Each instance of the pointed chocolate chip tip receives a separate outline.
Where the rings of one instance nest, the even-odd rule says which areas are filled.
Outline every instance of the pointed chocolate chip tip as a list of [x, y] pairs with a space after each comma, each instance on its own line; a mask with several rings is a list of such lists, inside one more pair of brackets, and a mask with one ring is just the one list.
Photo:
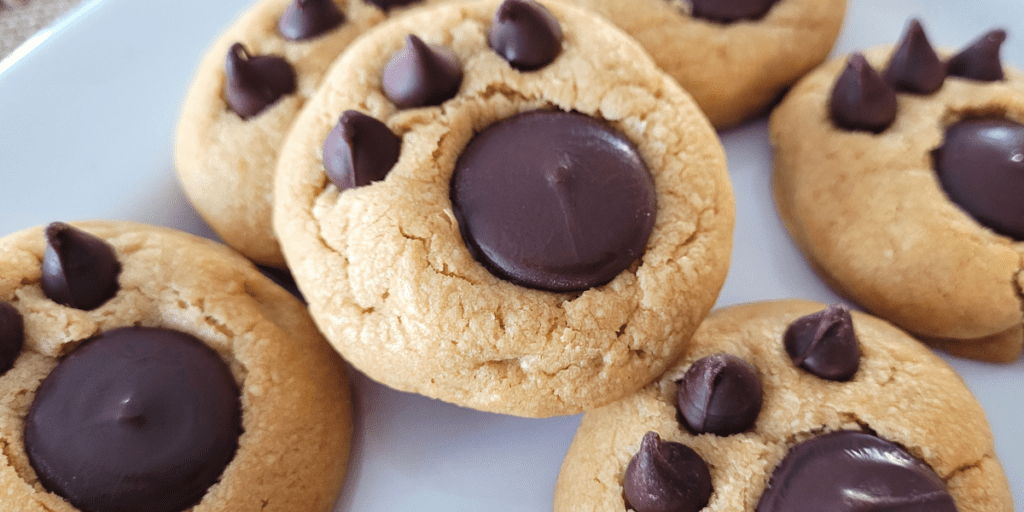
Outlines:
[[398, 160], [401, 146], [401, 138], [393, 133], [384, 123], [370, 116], [354, 110], [347, 110], [341, 115], [337, 124], [328, 135], [324, 143], [323, 156], [324, 167], [329, 179], [341, 190], [367, 185], [375, 181], [383, 180]]
[[849, 56], [846, 66], [835, 82], [829, 102], [829, 114], [834, 124], [841, 128], [854, 131], [869, 131], [875, 133], [880, 133], [889, 127], [895, 119], [897, 108], [896, 95], [895, 91], [870, 64], [861, 53], [855, 52]]
[[414, 34], [409, 34], [406, 38], [404, 47], [393, 54], [382, 72], [382, 86], [386, 96], [400, 108], [409, 108], [438, 105], [455, 96], [460, 88], [463, 75], [460, 61], [453, 51], [445, 46], [428, 44]]
[[294, 70], [286, 60], [280, 57], [267, 55], [263, 56], [254, 55], [241, 43], [236, 42], [229, 49], [225, 64], [225, 73], [224, 96], [229, 108], [243, 119], [248, 119], [258, 114], [275, 103], [283, 96], [294, 92], [296, 88], [296, 78]]
[[504, 0], [497, 9], [488, 34], [488, 43], [493, 50], [515, 68], [524, 71], [538, 70], [551, 62], [560, 54], [563, 35], [559, 22], [544, 6], [532, 0]]
[[797, 319], [788, 326], [783, 337], [784, 348], [795, 366], [823, 379], [837, 381], [848, 381], [855, 375], [859, 367], [861, 352], [849, 309], [844, 304], [832, 304], [822, 310]]
[[946, 75], [946, 66], [941, 60], [928, 40], [922, 24], [918, 19], [914, 18], [910, 22], [899, 45], [893, 53], [883, 74], [884, 79], [897, 90], [917, 94], [932, 94], [942, 86]]
[[330, 31], [345, 22], [345, 16], [333, 0], [293, 0], [279, 18], [278, 31], [287, 40], [298, 41], [311, 39]]
[[63, 222], [54, 222], [47, 226], [44, 234], [47, 244], [42, 263], [41, 287], [48, 298], [66, 306], [84, 310], [91, 310], [97, 308], [115, 295], [119, 289], [118, 278], [122, 269], [114, 250], [106, 241]]
[[996, 29], [988, 32], [950, 59], [947, 65], [948, 74], [972, 80], [986, 82], [1003, 80], [1004, 74], [1000, 57], [1000, 49], [1007, 37], [1006, 30]]

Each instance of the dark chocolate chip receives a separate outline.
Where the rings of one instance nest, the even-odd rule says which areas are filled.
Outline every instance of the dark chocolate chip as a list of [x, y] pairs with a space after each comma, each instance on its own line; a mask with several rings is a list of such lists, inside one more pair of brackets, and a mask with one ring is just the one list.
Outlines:
[[779, 0], [691, 0], [692, 8], [692, 16], [722, 23], [727, 23], [747, 19], [751, 20], [760, 18]]
[[279, 33], [286, 39], [295, 41], [310, 39], [327, 32], [340, 25], [345, 21], [345, 17], [333, 0], [293, 0], [280, 17], [278, 23]]
[[394, 134], [380, 121], [372, 117], [354, 110], [347, 110], [340, 117], [339, 121], [325, 139], [323, 151], [323, 161], [326, 173], [330, 180], [341, 190], [367, 185], [374, 181], [382, 180], [398, 160], [401, 144], [401, 138]]
[[799, 318], [789, 325], [784, 335], [784, 345], [795, 366], [803, 369], [821, 378], [836, 381], [846, 381], [852, 378], [858, 369], [861, 354], [857, 337], [853, 327], [852, 318], [848, 308], [841, 304], [832, 304], [821, 311]]
[[244, 120], [256, 115], [279, 100], [282, 96], [293, 93], [296, 89], [296, 78], [294, 70], [285, 59], [275, 56], [252, 56], [241, 43], [234, 43], [227, 54], [225, 73], [225, 98], [230, 108]]
[[549, 64], [561, 51], [562, 31], [559, 23], [547, 8], [531, 0], [506, 0], [498, 7], [489, 31], [488, 41], [491, 48], [514, 67], [521, 70], [536, 70]]
[[62, 222], [53, 222], [45, 228], [45, 236], [47, 244], [42, 263], [41, 287], [48, 298], [63, 305], [83, 310], [91, 310], [97, 308], [116, 294], [119, 289], [118, 279], [121, 267], [114, 249], [103, 240], [84, 231]]
[[895, 90], [872, 67], [860, 53], [855, 53], [850, 56], [846, 67], [837, 80], [830, 97], [830, 115], [833, 122], [840, 128], [878, 133], [882, 132], [895, 121], [897, 106]]
[[636, 512], [696, 512], [706, 506], [713, 490], [710, 473], [706, 463], [694, 450], [680, 443], [662, 441], [656, 432], [647, 432], [642, 439], [640, 449], [627, 465], [623, 479], [623, 489], [628, 506]]
[[746, 431], [754, 425], [762, 404], [762, 386], [756, 369], [744, 360], [728, 354], [714, 354], [698, 360], [687, 370], [679, 384], [677, 395], [677, 406], [684, 425], [694, 434], [709, 433], [721, 436], [726, 436]]
[[1024, 125], [1004, 119], [966, 119], [947, 127], [943, 144], [933, 152], [934, 167], [941, 185], [950, 199], [979, 222], [999, 233], [1018, 240], [1024, 240], [1024, 170]]
[[238, 388], [227, 365], [216, 352], [191, 335], [166, 329], [130, 327], [110, 331], [88, 340], [58, 364], [40, 385], [26, 418], [24, 439], [27, 456], [45, 488], [63, 497], [80, 510], [94, 512], [179, 512], [198, 502], [233, 458], [241, 431], [241, 410]]
[[394, 54], [385, 66], [382, 77], [382, 86], [386, 95], [400, 108], [410, 108], [437, 105], [455, 96], [459, 89], [462, 79], [461, 64], [455, 54], [449, 48], [438, 45], [428, 45], [415, 35], [409, 35], [403, 48]]
[[1000, 59], [1000, 49], [1008, 34], [1003, 30], [993, 30], [984, 35], [962, 51], [951, 58], [947, 64], [948, 74], [977, 81], [998, 81], [1003, 79], [1004, 75]]
[[376, 6], [383, 10], [387, 11], [396, 7], [400, 7], [420, 2], [421, 0], [364, 0], [368, 3]]
[[767, 487], [756, 508], [756, 512], [852, 512], [875, 511], [898, 512], [955, 512], [957, 508], [942, 479], [924, 462], [914, 457], [895, 444], [875, 436], [859, 432], [841, 431], [816, 437], [792, 447], [773, 473]]
[[24, 323], [21, 315], [14, 307], [7, 303], [0, 303], [0, 377], [12, 368], [23, 347], [24, 341]]
[[608, 282], [642, 256], [654, 222], [656, 209], [654, 183], [639, 152], [627, 138], [605, 124], [584, 114], [555, 111], [531, 111], [497, 122], [473, 137], [457, 161], [451, 184], [451, 201], [463, 238], [474, 257], [496, 275], [519, 285], [553, 291], [579, 291]]
[[921, 24], [918, 19], [912, 19], [899, 46], [893, 54], [883, 74], [884, 78], [898, 91], [920, 94], [930, 94], [938, 90], [942, 85], [946, 75], [945, 65], [940, 59], [929, 42]]

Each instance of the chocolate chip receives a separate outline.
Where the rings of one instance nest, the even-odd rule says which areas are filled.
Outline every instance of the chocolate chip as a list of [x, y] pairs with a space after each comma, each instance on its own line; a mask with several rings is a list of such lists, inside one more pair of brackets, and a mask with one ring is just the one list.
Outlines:
[[1018, 240], [1024, 240], [1024, 170], [1024, 126], [1015, 122], [1003, 119], [966, 119], [947, 127], [943, 144], [933, 152], [933, 163], [941, 185], [950, 199], [979, 222], [999, 233]]
[[438, 105], [451, 98], [458, 92], [462, 78], [461, 65], [456, 55], [448, 48], [438, 45], [428, 45], [415, 35], [409, 35], [403, 48], [394, 54], [386, 65], [382, 77], [382, 83], [385, 94], [400, 108], [410, 108], [423, 106]]
[[5, 303], [0, 303], [0, 377], [12, 368], [23, 347], [24, 341], [24, 323], [21, 315], [12, 305]]
[[762, 386], [756, 369], [744, 360], [728, 354], [714, 354], [698, 360], [687, 370], [679, 384], [677, 395], [677, 406], [684, 426], [694, 434], [711, 433], [722, 437], [746, 431], [754, 425], [762, 404]]
[[860, 432], [842, 431], [816, 437], [792, 447], [773, 473], [767, 487], [756, 508], [756, 512], [816, 512], [820, 511], [841, 512], [877, 511], [896, 512], [955, 512], [957, 508], [942, 479], [924, 462], [914, 457], [895, 444], [881, 438]]
[[114, 249], [103, 240], [84, 231], [62, 222], [53, 222], [45, 228], [45, 236], [47, 244], [42, 263], [41, 287], [48, 298], [63, 305], [83, 310], [91, 310], [97, 308], [116, 294], [119, 289], [118, 279], [121, 269]]
[[938, 90], [942, 85], [946, 75], [945, 65], [940, 59], [929, 42], [921, 24], [918, 19], [912, 19], [899, 46], [893, 54], [883, 74], [884, 79], [898, 91], [920, 94], [930, 94]]
[[850, 130], [859, 130], [879, 133], [885, 130], [895, 120], [897, 107], [895, 90], [877, 73], [860, 53], [855, 53], [850, 56], [846, 67], [837, 80], [830, 98], [830, 115], [832, 120], [838, 127]]
[[398, 160], [401, 144], [401, 138], [394, 134], [380, 121], [372, 117], [354, 110], [348, 110], [341, 115], [339, 121], [326, 138], [323, 150], [323, 159], [326, 175], [341, 190], [367, 185], [374, 181], [382, 180]]
[[345, 17], [333, 0], [293, 0], [280, 17], [278, 23], [279, 33], [286, 39], [296, 41], [310, 39], [327, 32], [334, 28], [339, 26], [345, 21]]
[[383, 10], [387, 11], [395, 7], [399, 7], [408, 5], [420, 2], [421, 0], [364, 0], [368, 3], [376, 6]]
[[623, 489], [628, 506], [636, 512], [696, 512], [706, 506], [713, 490], [710, 473], [706, 463], [694, 450], [680, 443], [662, 441], [656, 432], [647, 432], [642, 439], [640, 449], [627, 465], [623, 479]]
[[1004, 75], [1000, 59], [1000, 49], [1007, 36], [1006, 32], [1002, 30], [993, 30], [984, 35], [962, 51], [951, 58], [947, 64], [948, 72], [951, 75], [978, 81], [998, 81], [1003, 79]]
[[488, 41], [491, 48], [514, 67], [521, 70], [536, 70], [549, 64], [561, 52], [562, 32], [559, 22], [545, 7], [531, 0], [506, 0], [497, 8], [489, 33]]
[[67, 499], [76, 508], [93, 512], [118, 512], [136, 510], [155, 512], [179, 512], [198, 502], [233, 458], [241, 431], [241, 412], [238, 388], [226, 364], [217, 353], [191, 335], [167, 329], [131, 327], [109, 331], [86, 341], [57, 365], [40, 385], [25, 421], [25, 449], [43, 487]]
[[553, 291], [579, 291], [608, 282], [642, 256], [654, 223], [656, 207], [653, 181], [639, 152], [627, 138], [605, 124], [583, 114], [554, 111], [531, 111], [497, 122], [476, 135], [465, 148], [457, 161], [451, 184], [450, 196], [462, 236], [474, 257], [496, 275], [523, 286]]
[[747, 19], [759, 19], [779, 0], [691, 0], [692, 8], [692, 16], [722, 23], [727, 23]]
[[271, 56], [251, 56], [242, 44], [236, 43], [231, 46], [227, 56], [225, 71], [225, 98], [230, 108], [243, 119], [247, 119], [258, 114], [284, 96], [295, 91], [296, 87], [295, 72], [289, 63], [281, 57]]
[[852, 319], [848, 308], [841, 304], [831, 304], [823, 310], [800, 318], [790, 324], [784, 335], [784, 345], [795, 366], [803, 369], [821, 378], [836, 381], [846, 381], [852, 378], [859, 366], [860, 354], [859, 343], [853, 328]]

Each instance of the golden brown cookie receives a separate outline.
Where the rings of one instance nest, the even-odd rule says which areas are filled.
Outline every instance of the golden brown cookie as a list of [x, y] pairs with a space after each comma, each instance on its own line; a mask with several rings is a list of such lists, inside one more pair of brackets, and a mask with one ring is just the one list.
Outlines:
[[[770, 135], [775, 152], [774, 191], [778, 211], [791, 236], [815, 268], [832, 287], [874, 313], [956, 355], [995, 361], [1010, 361], [1019, 356], [1024, 340], [1020, 275], [1022, 246], [1018, 238], [1002, 234], [953, 201], [936, 168], [935, 151], [944, 146], [948, 130], [965, 120], [988, 118], [1024, 123], [1024, 73], [1005, 67], [1005, 77], [994, 81], [939, 74], [935, 92], [923, 93], [890, 90], [889, 97], [863, 109], [862, 124], [871, 124], [867, 117], [878, 116], [876, 129], [839, 128], [830, 106], [841, 72], [853, 76], [882, 76], [895, 47], [870, 49], [860, 56], [838, 59], [814, 71], [794, 87], [770, 118]], [[943, 71], [953, 52], [939, 51]], [[1005, 163], [1020, 166], [1011, 150]], [[1012, 179], [994, 187], [1013, 189]], [[888, 83], [864, 77], [861, 82], [869, 84]], [[1024, 155], [1024, 145], [1015, 151]]]
[[[562, 4], [489, 1], [431, 7], [382, 24], [348, 48], [298, 120], [281, 153], [275, 199], [275, 225], [290, 268], [322, 332], [347, 359], [371, 377], [393, 387], [484, 410], [527, 416], [566, 415], [601, 405], [639, 388], [675, 358], [714, 302], [728, 266], [735, 209], [723, 151], [710, 124], [687, 94], [624, 33], [595, 15]], [[549, 161], [521, 168], [544, 170], [538, 182], [516, 178], [477, 199], [480, 207], [507, 203], [505, 191], [528, 181], [538, 185], [545, 205], [512, 202], [512, 209], [541, 219], [494, 229], [499, 247], [505, 234], [514, 241], [586, 223], [606, 210], [615, 211], [633, 192], [612, 195], [583, 215], [592, 198], [561, 193], [601, 179], [575, 179], [576, 161], [610, 149], [632, 154], [648, 171], [629, 175], [648, 182], [656, 206], [637, 217], [637, 229], [612, 218], [607, 223], [629, 238], [650, 220], [650, 236], [640, 242], [641, 256], [625, 258], [620, 250], [607, 253], [627, 265], [604, 281], [569, 291], [551, 291], [501, 277], [500, 261], [475, 259], [459, 231], [480, 218], [453, 205], [453, 174], [468, 145], [485, 129], [514, 126], [513, 119], [550, 117], [588, 132], [601, 130], [611, 142], [579, 143], [595, 150], [576, 152], [559, 135], [548, 139], [547, 125], [519, 131], [543, 140], [512, 146], [504, 156], [483, 158], [485, 162], [503, 163], [537, 155]], [[602, 228], [579, 236], [571, 227], [550, 239], [517, 245], [543, 261], [548, 244], [569, 252], [604, 236]], [[390, 91], [405, 82], [389, 79], [384, 71], [395, 56], [400, 76], [406, 64], [427, 62], [437, 80], [412, 81], [406, 93]], [[325, 173], [354, 168], [360, 161], [374, 169], [355, 172], [357, 188], [338, 187]], [[400, 108], [409, 96], [428, 97], [441, 90], [440, 106]], [[527, 20], [540, 36], [524, 38], [511, 20]], [[474, 251], [486, 253], [480, 237], [473, 237]], [[370, 158], [368, 148], [394, 148]]]
[[123, 222], [92, 221], [30, 229], [0, 239], [0, 346], [20, 346], [10, 368], [0, 368], [0, 444], [4, 451], [0, 463], [0, 509], [26, 511], [124, 510], [126, 506], [149, 510], [233, 511], [238, 510], [331, 510], [340, 489], [347, 461], [352, 426], [349, 386], [341, 361], [319, 334], [299, 301], [258, 272], [251, 263], [222, 245], [169, 229]]
[[634, 0], [574, 0], [574, 4], [589, 8], [607, 18], [639, 41], [659, 65], [689, 91], [717, 128], [732, 126], [763, 112], [787, 87], [823, 61], [829, 53], [839, 33], [846, 10], [846, 0], [779, 0], [775, 1], [735, 0], [728, 1]]
[[[626, 505], [632, 492], [623, 488], [639, 484], [626, 469], [641, 450], [641, 442], [649, 431], [659, 435], [662, 452], [696, 453], [696, 459], [672, 456], [698, 469], [703, 463], [710, 482], [706, 508], [699, 503], [678, 510], [733, 511], [801, 510], [799, 503], [827, 503], [843, 494], [843, 506], [821, 506], [820, 510], [855, 510], [869, 503], [930, 503], [928, 510], [951, 510], [950, 496], [959, 512], [1007, 511], [1014, 510], [1008, 484], [995, 452], [985, 413], [958, 375], [943, 361], [911, 337], [887, 323], [868, 315], [805, 301], [787, 300], [735, 306], [713, 312], [695, 334], [688, 352], [657, 380], [633, 396], [585, 414], [564, 462], [556, 487], [554, 510], [649, 510], [642, 504]], [[849, 380], [830, 380], [811, 373], [846, 365], [849, 355], [830, 360], [828, 346], [845, 350], [851, 333], [860, 356]], [[750, 419], [739, 420], [739, 432], [725, 434], [721, 427], [745, 412], [756, 397], [760, 407]], [[696, 480], [689, 478], [683, 486], [667, 485], [653, 495], [684, 495]], [[647, 474], [652, 482], [668, 482], [665, 460], [652, 463], [656, 470]], [[760, 390], [747, 385], [739, 367], [747, 363]], [[767, 501], [780, 495], [790, 498], [790, 508], [772, 508]], [[821, 450], [795, 462], [788, 454], [798, 454], [807, 446]], [[650, 460], [638, 455], [633, 467], [651, 468]], [[791, 338], [802, 366], [797, 367], [786, 340]], [[908, 480], [922, 485], [910, 490], [899, 486]], [[713, 363], [723, 355], [743, 362]], [[790, 324], [799, 326], [787, 336]], [[803, 486], [807, 494], [793, 494]], [[857, 451], [862, 442], [870, 448]]]
[[[303, 1], [304, 9], [295, 12], [297, 0], [262, 0], [254, 5], [213, 43], [197, 69], [178, 123], [175, 153], [175, 165], [185, 193], [200, 214], [226, 243], [258, 263], [283, 268], [284, 261], [271, 227], [271, 208], [273, 173], [278, 151], [295, 116], [314, 91], [328, 66], [354, 38], [391, 15], [403, 12], [421, 2], [406, 2], [354, 0], [321, 0]], [[238, 104], [235, 108], [229, 101], [232, 76], [238, 84]], [[258, 63], [261, 59], [283, 59], [281, 64]], [[378, 5], [402, 4], [386, 11]], [[233, 74], [225, 72], [231, 65]]]

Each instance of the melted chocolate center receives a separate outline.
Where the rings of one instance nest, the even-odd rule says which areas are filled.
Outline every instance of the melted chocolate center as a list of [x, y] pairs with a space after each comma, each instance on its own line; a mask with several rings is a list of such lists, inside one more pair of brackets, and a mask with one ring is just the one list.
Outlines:
[[747, 19], [751, 20], [760, 18], [779, 0], [691, 0], [693, 16], [722, 23], [727, 23]]
[[819, 436], [794, 446], [774, 471], [767, 487], [756, 508], [756, 512], [852, 512], [875, 511], [898, 512], [956, 512], [956, 507], [944, 483], [927, 464], [911, 455], [893, 443], [874, 436], [858, 432], [843, 431]]
[[606, 283], [642, 256], [654, 223], [656, 209], [654, 183], [636, 147], [621, 134], [602, 123], [583, 114], [554, 111], [530, 111], [493, 124], [472, 138], [457, 162], [451, 184], [451, 198], [462, 235], [474, 256], [494, 274], [520, 285], [552, 291], [578, 291]]
[[950, 199], [978, 221], [999, 233], [1020, 240], [1024, 240], [1024, 136], [1024, 125], [1004, 119], [970, 119], [957, 122], [947, 128], [943, 145], [933, 152], [933, 161], [940, 183]]
[[677, 395], [677, 406], [684, 425], [693, 433], [712, 433], [722, 437], [746, 431], [753, 426], [762, 406], [762, 385], [754, 367], [740, 358], [727, 354], [716, 354], [699, 359], [687, 370], [679, 384]]
[[42, 381], [25, 421], [25, 448], [43, 487], [67, 499], [73, 506], [88, 512], [178, 512], [198, 502], [219, 477], [237, 449], [241, 426], [241, 413], [238, 388], [225, 362], [213, 350], [191, 335], [165, 329], [132, 327], [111, 330], [88, 340], [66, 358]]

